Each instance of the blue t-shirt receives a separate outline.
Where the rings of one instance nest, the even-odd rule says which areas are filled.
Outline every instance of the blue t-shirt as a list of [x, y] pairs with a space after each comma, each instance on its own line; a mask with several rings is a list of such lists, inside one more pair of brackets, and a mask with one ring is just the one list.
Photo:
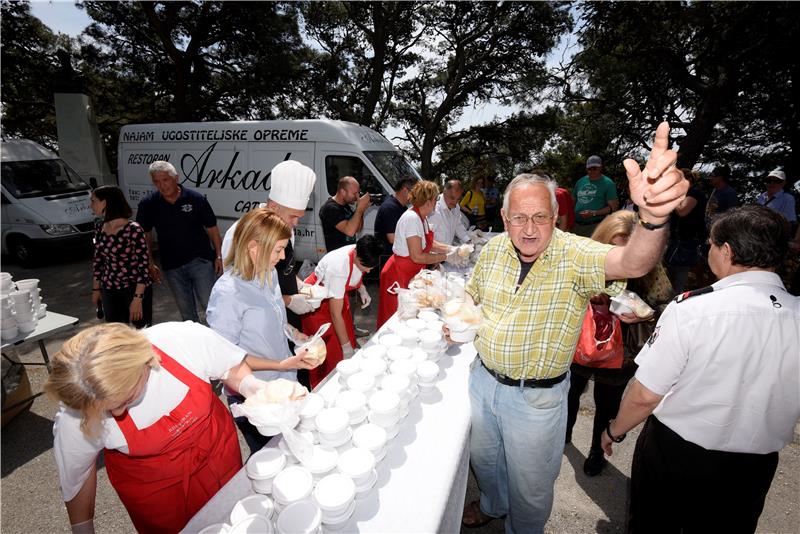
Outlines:
[[395, 196], [389, 196], [380, 206], [374, 224], [374, 229], [375, 235], [383, 244], [384, 254], [388, 255], [392, 255], [392, 247], [385, 234], [394, 233], [398, 221], [407, 208], [400, 203]]
[[201, 258], [213, 261], [215, 257], [215, 251], [206, 230], [217, 225], [216, 217], [210, 205], [204, 196], [194, 191], [181, 186], [181, 194], [173, 205], [167, 202], [158, 191], [153, 191], [141, 200], [138, 206], [136, 220], [147, 233], [154, 228], [157, 232], [162, 268], [168, 270], [180, 267], [197, 258]]
[[714, 218], [718, 215], [726, 211], [739, 205], [737, 194], [731, 186], [726, 184], [722, 189], [714, 189], [710, 196], [706, 206], [705, 221], [706, 219], [706, 226], [709, 231]]

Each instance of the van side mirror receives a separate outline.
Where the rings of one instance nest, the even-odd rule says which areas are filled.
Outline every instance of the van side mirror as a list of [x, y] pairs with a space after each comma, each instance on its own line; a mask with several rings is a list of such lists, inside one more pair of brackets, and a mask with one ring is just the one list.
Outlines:
[[92, 189], [96, 189], [98, 186], [97, 180], [95, 177], [91, 177], [89, 181], [90, 185]]

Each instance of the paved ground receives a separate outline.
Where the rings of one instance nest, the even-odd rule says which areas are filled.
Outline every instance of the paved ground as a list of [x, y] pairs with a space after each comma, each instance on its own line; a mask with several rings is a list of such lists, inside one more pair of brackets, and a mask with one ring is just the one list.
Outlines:
[[[59, 490], [52, 451], [52, 422], [56, 409], [55, 403], [43, 396], [36, 399], [31, 409], [19, 416], [2, 429], [2, 501], [0, 529], [4, 534], [70, 532]], [[608, 468], [599, 477], [589, 478], [581, 472], [590, 439], [592, 404], [588, 393], [574, 431], [573, 444], [565, 448], [561, 472], [556, 485], [556, 497], [552, 515], [546, 529], [548, 533], [623, 533], [628, 479], [633, 446], [637, 433], [633, 431], [624, 444], [618, 446]], [[64, 258], [36, 269], [26, 269], [4, 262], [1, 270], [11, 272], [16, 279], [39, 277], [44, 300], [53, 311], [79, 317], [81, 327], [97, 323], [90, 301], [90, 268], [88, 258]], [[800, 533], [800, 446], [793, 444], [781, 451], [779, 465], [759, 524], [758, 533]], [[104, 470], [100, 469], [95, 522], [98, 533], [133, 533], [132, 524], [108, 481]], [[157, 321], [178, 320], [179, 316], [166, 286], [156, 286], [154, 316]], [[356, 322], [360, 327], [373, 328], [377, 298], [365, 312], [357, 311]], [[46, 373], [42, 367], [28, 367], [34, 393], [40, 391]], [[477, 534], [502, 532], [502, 521], [495, 521], [485, 527], [471, 531]], [[39, 361], [38, 349], [19, 353], [23, 361]], [[477, 498], [477, 487], [470, 476], [467, 501]], [[67, 336], [47, 342], [48, 351], [54, 353]]]

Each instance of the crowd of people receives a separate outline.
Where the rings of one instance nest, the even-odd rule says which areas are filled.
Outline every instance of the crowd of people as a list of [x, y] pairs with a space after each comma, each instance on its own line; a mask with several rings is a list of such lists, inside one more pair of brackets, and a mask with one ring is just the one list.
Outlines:
[[[646, 420], [635, 450], [629, 525], [632, 532], [715, 530], [721, 514], [732, 531], [753, 531], [777, 464], [777, 453], [790, 439], [800, 411], [800, 299], [789, 294], [777, 275], [797, 226], [792, 195], [783, 191], [784, 171], [771, 171], [756, 206], [739, 207], [727, 167], [716, 167], [709, 177], [713, 190], [707, 199], [693, 171], [675, 169], [676, 154], [668, 148], [668, 125], [660, 125], [644, 174], [636, 162], [625, 160], [631, 202], [620, 210], [615, 183], [604, 173], [600, 156], [589, 156], [584, 175], [569, 192], [538, 168], [514, 177], [501, 196], [492, 177], [479, 177], [466, 189], [460, 181], [400, 180], [378, 211], [374, 235], [359, 236], [370, 201], [353, 176], [339, 177], [336, 192], [319, 210], [327, 252], [303, 281], [293, 251], [293, 230], [304, 215], [316, 181], [315, 172], [296, 161], [286, 160], [272, 169], [270, 197], [221, 236], [212, 210], [205, 197], [179, 184], [177, 170], [167, 162], [153, 162], [149, 171], [156, 189], [139, 203], [136, 220], [120, 189], [106, 186], [93, 190], [91, 206], [97, 216], [91, 302], [104, 310], [107, 323], [81, 331], [55, 356], [47, 390], [63, 403], [55, 424], [55, 450], [62, 491], [74, 532], [92, 532], [96, 457], [104, 449], [110, 479], [139, 531], [177, 531], [241, 467], [234, 422], [253, 453], [268, 441], [244, 418], [233, 419], [216, 396], [210, 382], [221, 379], [231, 405], [285, 378], [312, 388], [358, 348], [350, 300], [357, 295], [363, 307], [373, 301], [361, 281], [373, 268], [380, 272], [376, 326], [380, 328], [397, 310], [397, 295], [420, 270], [447, 261], [460, 262], [455, 245], [469, 242], [467, 223], [486, 230], [500, 218], [505, 231], [486, 243], [467, 283], [467, 294], [482, 311], [468, 383], [471, 406], [470, 462], [480, 490], [480, 501], [466, 503], [462, 524], [470, 529], [504, 517], [507, 532], [543, 532], [550, 513], [565, 444], [570, 444], [582, 391], [594, 379], [595, 413], [591, 443], [583, 471], [596, 477], [625, 433]], [[610, 297], [631, 289], [654, 311], [648, 316], [620, 312], [614, 323], [621, 340], [619, 364], [597, 366], [576, 360], [576, 345], [592, 308], [608, 310]], [[166, 279], [184, 322], [152, 324], [152, 284]], [[321, 366], [294, 349], [326, 322], [327, 359]], [[308, 288], [324, 287], [330, 298], [317, 303]], [[705, 266], [719, 281], [698, 288]], [[153, 230], [158, 236], [161, 268], [153, 258]]]

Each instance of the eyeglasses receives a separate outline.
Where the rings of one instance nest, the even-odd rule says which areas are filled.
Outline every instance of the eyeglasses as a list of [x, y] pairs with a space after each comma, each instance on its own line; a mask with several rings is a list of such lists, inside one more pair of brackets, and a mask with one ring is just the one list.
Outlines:
[[534, 224], [538, 226], [550, 223], [553, 219], [551, 215], [540, 213], [538, 213], [531, 216], [520, 214], [516, 214], [506, 218], [506, 220], [512, 227], [524, 227], [528, 225], [528, 221], [532, 220]]

